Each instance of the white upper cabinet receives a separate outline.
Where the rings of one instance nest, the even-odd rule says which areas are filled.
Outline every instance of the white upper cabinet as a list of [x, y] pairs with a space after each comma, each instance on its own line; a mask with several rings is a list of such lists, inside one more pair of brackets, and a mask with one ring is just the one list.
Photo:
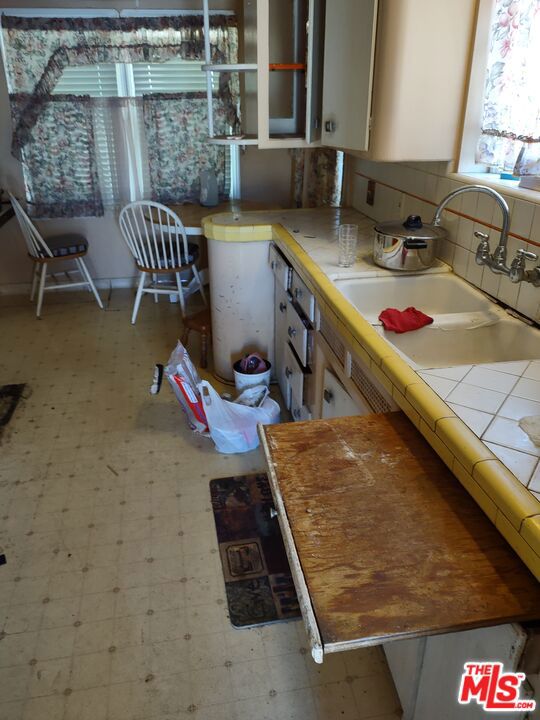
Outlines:
[[323, 145], [360, 151], [366, 151], [369, 146], [369, 137], [377, 15], [377, 0], [327, 0], [326, 9], [323, 90], [323, 117], [322, 140]]
[[468, 78], [473, 31], [478, 0], [380, 0], [376, 51], [371, 133], [369, 155], [372, 159], [397, 161], [416, 160], [447, 160], [455, 158]]
[[326, 7], [326, 25], [323, 104], [323, 144], [353, 151], [374, 160], [386, 161], [427, 160], [447, 160], [455, 157], [470, 63], [470, 48], [478, 0], [379, 0], [377, 8], [375, 0], [328, 0]]
[[320, 140], [323, 57], [322, 39], [324, 32], [324, 0], [257, 0], [256, 22], [257, 26], [257, 135], [259, 148], [306, 147]]

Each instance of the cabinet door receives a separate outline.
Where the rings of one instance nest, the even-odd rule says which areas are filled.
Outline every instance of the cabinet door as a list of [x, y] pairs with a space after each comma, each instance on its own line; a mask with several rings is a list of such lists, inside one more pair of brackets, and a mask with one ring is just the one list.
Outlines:
[[323, 86], [323, 116], [322, 143], [327, 146], [362, 151], [368, 150], [369, 139], [375, 42], [378, 0], [333, 0], [326, 5], [325, 42]]
[[322, 406], [322, 418], [326, 419], [353, 415], [368, 414], [370, 410], [366, 407], [362, 409], [351, 397], [333, 373], [325, 368]]
[[287, 331], [288, 327], [287, 316], [287, 308], [290, 302], [290, 298], [286, 290], [285, 290], [276, 282], [275, 305], [275, 374], [277, 380], [287, 409], [290, 409], [291, 398], [290, 397], [291, 393], [289, 380], [286, 373], [286, 363], [285, 353], [288, 346], [287, 342], [288, 338]]
[[308, 12], [307, 61], [306, 89], [307, 93], [306, 100], [306, 142], [312, 143], [321, 139], [321, 119], [322, 103], [323, 60], [325, 13], [325, 5], [324, 0], [310, 0]]

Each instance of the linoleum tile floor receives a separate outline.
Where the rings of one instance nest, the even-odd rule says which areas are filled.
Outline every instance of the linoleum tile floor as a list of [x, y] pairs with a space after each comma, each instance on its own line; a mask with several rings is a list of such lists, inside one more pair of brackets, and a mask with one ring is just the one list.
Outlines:
[[[148, 394], [154, 362], [165, 361], [182, 330], [177, 304], [144, 302], [136, 326], [130, 324], [132, 292], [112, 291], [107, 310], [102, 313], [86, 294], [47, 295], [42, 320], [36, 320], [27, 298], [7, 298], [0, 303], [0, 384], [27, 382], [27, 392], [0, 443], [0, 548], [8, 562], [0, 568], [0, 720], [171, 720], [178, 717], [205, 720], [349, 720], [371, 718], [394, 720], [400, 716], [399, 704], [381, 648], [327, 656], [322, 666], [311, 660], [307, 638], [301, 621], [237, 630], [230, 625], [209, 494], [209, 479], [265, 469], [261, 451], [232, 456], [218, 455], [211, 441], [191, 433], [168, 385], [156, 397]], [[189, 350], [198, 358], [195, 335]]]

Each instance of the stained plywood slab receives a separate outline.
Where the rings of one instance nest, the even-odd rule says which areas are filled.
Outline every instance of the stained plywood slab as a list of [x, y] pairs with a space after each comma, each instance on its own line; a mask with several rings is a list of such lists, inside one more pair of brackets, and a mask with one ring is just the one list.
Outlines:
[[281, 523], [289, 525], [294, 543], [291, 553], [297, 555], [324, 648], [331, 651], [386, 641], [540, 617], [540, 585], [425, 440], [401, 412], [263, 427], [262, 432], [274, 493], [282, 510]]

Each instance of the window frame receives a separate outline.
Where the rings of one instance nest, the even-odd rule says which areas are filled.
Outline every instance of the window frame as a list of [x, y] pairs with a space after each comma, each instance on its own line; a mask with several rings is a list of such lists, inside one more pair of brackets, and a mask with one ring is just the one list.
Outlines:
[[476, 147], [481, 133], [486, 73], [488, 63], [490, 35], [493, 19], [495, 0], [479, 0], [477, 12], [475, 35], [473, 45], [464, 112], [461, 140], [455, 171], [452, 175], [454, 179], [470, 183], [475, 182], [490, 186], [499, 191], [531, 202], [540, 203], [540, 185], [536, 188], [520, 186], [521, 179], [502, 179], [499, 172], [491, 170], [488, 166], [475, 162]]

